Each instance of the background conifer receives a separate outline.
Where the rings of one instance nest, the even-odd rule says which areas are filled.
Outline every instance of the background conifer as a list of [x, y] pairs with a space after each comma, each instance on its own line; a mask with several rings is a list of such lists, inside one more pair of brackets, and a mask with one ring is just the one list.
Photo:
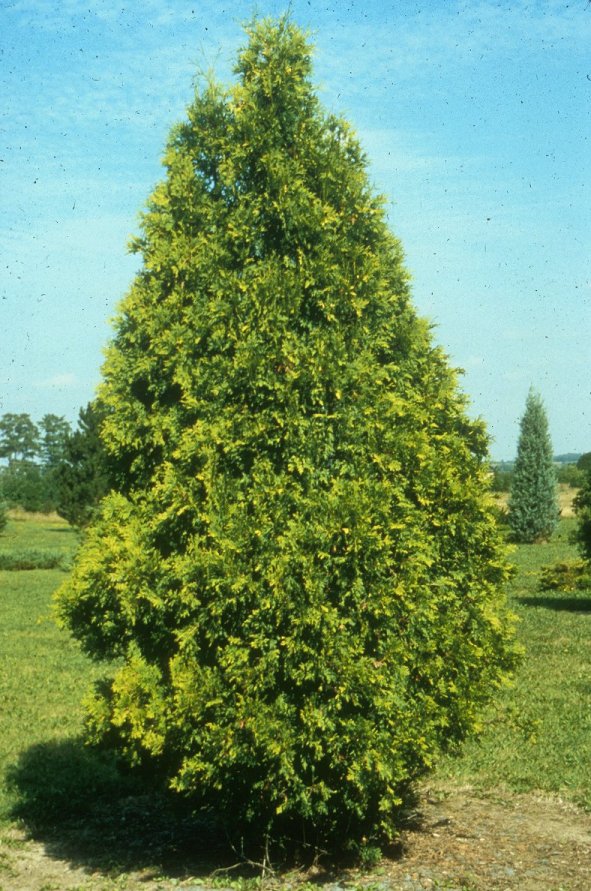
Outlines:
[[556, 491], [556, 476], [553, 463], [553, 453], [546, 413], [541, 397], [530, 389], [526, 402], [525, 412], [521, 420], [517, 454], [510, 494], [508, 522], [514, 539], [519, 542], [530, 543], [550, 537], [558, 522], [559, 512]]

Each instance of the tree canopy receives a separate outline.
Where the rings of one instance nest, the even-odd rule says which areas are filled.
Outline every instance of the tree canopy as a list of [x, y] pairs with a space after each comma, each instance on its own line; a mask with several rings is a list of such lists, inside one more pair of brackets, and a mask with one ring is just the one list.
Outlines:
[[364, 155], [348, 124], [323, 111], [312, 85], [309, 41], [289, 20], [253, 22], [236, 66], [237, 82], [227, 90], [212, 82], [198, 89], [185, 121], [174, 128], [164, 156], [165, 178], [153, 192], [132, 247], [142, 257], [142, 268], [119, 310], [100, 388], [105, 445], [117, 469], [115, 487], [91, 525], [71, 578], [58, 595], [60, 615], [93, 658], [120, 661], [114, 677], [97, 688], [87, 711], [90, 739], [114, 742], [132, 763], [152, 764], [172, 785], [223, 816], [230, 831], [334, 845], [391, 835], [407, 784], [432, 764], [440, 751], [462, 739], [477, 724], [479, 710], [514, 665], [514, 648], [502, 590], [508, 571], [488, 489], [487, 439], [482, 423], [469, 420], [454, 372], [412, 306], [401, 247], [386, 225], [382, 202], [370, 189]]
[[62, 417], [49, 413], [45, 415], [37, 425], [27, 413], [6, 413], [0, 417], [0, 458], [5, 459], [6, 464], [0, 468], [0, 487], [8, 505], [34, 511], [50, 511], [55, 509], [57, 497], [54, 474], [56, 466], [61, 458], [70, 429], [69, 423]]
[[53, 470], [56, 511], [74, 526], [83, 527], [88, 524], [101, 500], [111, 488], [114, 470], [110, 464], [102, 440], [100, 431], [104, 411], [99, 401], [95, 400], [80, 410], [77, 429], [69, 433], [64, 442], [60, 457]]
[[8, 463], [31, 460], [37, 455], [39, 446], [39, 430], [28, 414], [5, 413], [0, 419], [0, 457], [8, 459]]

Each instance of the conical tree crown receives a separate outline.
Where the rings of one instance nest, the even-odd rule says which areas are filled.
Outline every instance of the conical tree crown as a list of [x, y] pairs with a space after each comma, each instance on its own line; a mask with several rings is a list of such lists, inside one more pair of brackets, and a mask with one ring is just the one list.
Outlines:
[[144, 265], [121, 308], [99, 395], [108, 412], [103, 434], [119, 470], [119, 489], [106, 499], [59, 601], [62, 617], [93, 656], [123, 659], [113, 681], [94, 696], [89, 719], [91, 736], [114, 738], [131, 760], [151, 759], [169, 774], [171, 783], [224, 813], [241, 832], [248, 825], [275, 834], [301, 832], [334, 843], [369, 832], [389, 834], [406, 784], [432, 762], [438, 751], [468, 733], [482, 704], [513, 663], [511, 636], [500, 592], [507, 571], [486, 488], [486, 438], [481, 424], [469, 421], [452, 372], [411, 305], [400, 246], [386, 226], [380, 200], [369, 189], [364, 156], [346, 124], [322, 112], [310, 81], [310, 51], [304, 36], [288, 21], [254, 23], [237, 65], [238, 83], [227, 92], [211, 84], [196, 95], [185, 122], [174, 130], [165, 155], [166, 177], [151, 197], [136, 248]]
[[553, 464], [553, 453], [547, 417], [543, 402], [538, 394], [531, 389], [527, 398], [525, 411], [520, 424], [520, 434], [509, 503], [509, 525], [516, 541], [528, 543], [549, 537], [555, 529], [558, 520], [559, 512], [556, 494], [556, 476]]

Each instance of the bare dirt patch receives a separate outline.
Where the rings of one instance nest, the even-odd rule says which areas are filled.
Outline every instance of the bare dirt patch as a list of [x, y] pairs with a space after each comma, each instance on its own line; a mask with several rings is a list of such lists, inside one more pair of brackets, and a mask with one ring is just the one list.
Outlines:
[[[424, 789], [416, 826], [404, 832], [398, 857], [383, 860], [371, 873], [347, 872], [329, 876], [319, 872], [266, 882], [268, 888], [293, 888], [305, 880], [330, 887], [331, 891], [353, 887], [372, 887], [372, 891], [444, 891], [588, 891], [591, 887], [591, 815], [558, 798], [495, 791], [484, 796], [469, 788], [448, 786], [429, 786]], [[174, 888], [208, 888], [208, 879], [189, 875], [172, 878], [156, 866], [116, 875], [75, 865], [56, 855], [50, 856], [43, 844], [27, 838], [23, 831], [11, 830], [0, 839], [0, 891], [111, 891], [115, 888], [127, 891], [170, 891]]]
[[426, 789], [421, 809], [419, 830], [404, 833], [403, 854], [399, 861], [388, 864], [386, 873], [392, 888], [410, 891], [433, 888], [493, 890], [516, 889], [523, 891], [563, 891], [588, 891], [591, 887], [591, 815], [560, 799], [531, 794], [492, 793], [483, 798], [470, 789], [440, 788]]

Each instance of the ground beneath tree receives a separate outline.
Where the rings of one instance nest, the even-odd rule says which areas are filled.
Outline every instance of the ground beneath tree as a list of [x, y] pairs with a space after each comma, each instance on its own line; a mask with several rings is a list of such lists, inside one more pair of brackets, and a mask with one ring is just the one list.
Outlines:
[[[559, 799], [532, 794], [488, 793], [485, 797], [472, 790], [448, 785], [424, 788], [416, 827], [404, 833], [398, 857], [383, 860], [371, 873], [346, 872], [329, 876], [320, 871], [264, 881], [270, 891], [280, 885], [294, 889], [303, 881], [311, 881], [332, 891], [353, 887], [371, 886], [372, 891], [461, 891], [504, 891], [509, 888], [524, 891], [589, 891], [591, 887], [591, 815]], [[170, 891], [174, 888], [206, 888], [211, 883], [208, 877], [179, 873], [173, 878], [157, 865], [134, 872], [111, 875], [61, 859], [54, 843], [51, 857], [42, 843], [31, 839], [18, 829], [3, 834], [0, 843], [0, 891], [109, 891], [116, 888], [125, 891]], [[220, 876], [215, 885], [220, 888]]]

